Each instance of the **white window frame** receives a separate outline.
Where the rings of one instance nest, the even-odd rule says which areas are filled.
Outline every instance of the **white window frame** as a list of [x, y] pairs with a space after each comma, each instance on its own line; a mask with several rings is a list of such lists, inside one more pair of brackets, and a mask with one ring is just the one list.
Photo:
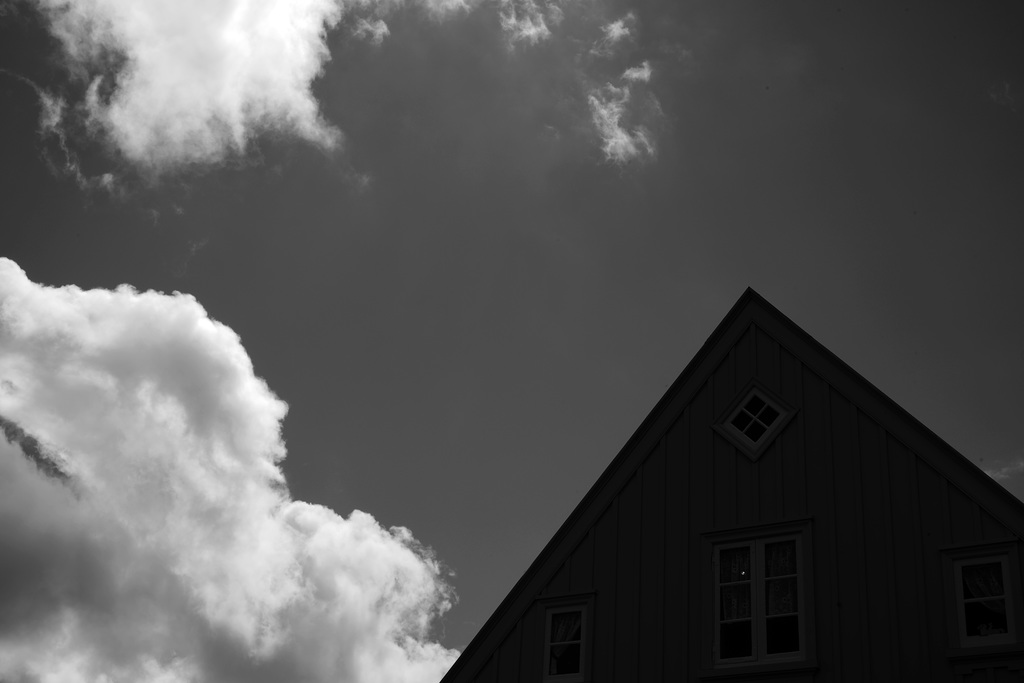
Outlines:
[[[785, 428], [789, 421], [795, 416], [796, 410], [785, 402], [782, 398], [756, 381], [751, 381], [736, 397], [720, 415], [713, 426], [714, 430], [734, 445], [752, 461], [756, 461]], [[742, 430], [733, 424], [733, 420], [740, 414], [751, 399], [755, 396], [779, 413], [771, 425], [766, 425], [758, 419], [757, 421], [767, 429], [758, 440], [754, 441]]]
[[[548, 606], [545, 610], [545, 615], [543, 671], [543, 682], [548, 683], [581, 683], [586, 680], [588, 665], [588, 651], [590, 606], [589, 601], [562, 603]], [[551, 650], [551, 627], [554, 615], [568, 613], [571, 612], [581, 612], [580, 647], [580, 664], [578, 673], [562, 674], [550, 674], [549, 669]]]
[[[806, 580], [803, 558], [803, 551], [801, 533], [753, 538], [747, 540], [716, 543], [713, 550], [714, 604], [714, 666], [725, 666], [742, 664], [798, 661], [804, 659], [807, 651], [806, 628], [806, 598], [804, 584]], [[801, 648], [794, 652], [768, 654], [767, 649], [767, 623], [765, 585], [768, 577], [764, 576], [764, 564], [765, 548], [767, 544], [794, 540], [796, 567], [798, 636]], [[719, 558], [721, 551], [743, 547], [750, 549], [751, 616], [751, 656], [726, 658], [720, 657], [721, 613]]]
[[[972, 647], [1007, 644], [1016, 642], [1015, 604], [1010, 571], [1010, 562], [1007, 554], [999, 554], [976, 557], [966, 557], [953, 560], [954, 589], [956, 597], [957, 630], [961, 647]], [[1004, 595], [999, 596], [1004, 602], [1006, 611], [1007, 627], [1006, 633], [986, 636], [969, 636], [966, 630], [967, 624], [965, 606], [967, 602], [976, 599], [964, 597], [963, 591], [962, 570], [966, 566], [999, 563], [1001, 567]]]

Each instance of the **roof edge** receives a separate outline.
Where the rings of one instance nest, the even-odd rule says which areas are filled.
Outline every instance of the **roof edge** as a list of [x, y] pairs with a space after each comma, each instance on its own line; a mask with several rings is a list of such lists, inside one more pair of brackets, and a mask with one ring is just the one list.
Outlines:
[[523, 592], [526, 587], [555, 551], [565, 537], [622, 465], [637, 444], [649, 430], [713, 349], [717, 348], [721, 339], [751, 303], [771, 305], [754, 290], [748, 286], [680, 374], [629, 438], [538, 555], [466, 647], [439, 683], [451, 683], [467, 665], [475, 652]]
[[[466, 668], [477, 664], [477, 670], [487, 663], [477, 661], [477, 653], [538, 574], [606, 487], [615, 477], [654, 425], [658, 423], [669, 406], [675, 402], [702, 366], [739, 321], [759, 325], [757, 309], [768, 318], [778, 323], [800, 343], [805, 344], [823, 365], [818, 367], [802, 354], [794, 354], [811, 370], [835, 387], [835, 382], [827, 376], [834, 375], [851, 380], [841, 384], [854, 388], [883, 411], [890, 413], [883, 426], [896, 436], [891, 427], [893, 423], [906, 425], [907, 429], [898, 430], [911, 437], [908, 441], [925, 441], [933, 448], [953, 458], [929, 458], [927, 450], [906, 445], [916, 456], [947, 477], [934, 460], [943, 460], [970, 471], [988, 495], [994, 496], [995, 516], [1020, 538], [1024, 538], [1024, 503], [863, 376], [754, 290], [748, 286], [697, 352], [629, 438], [470, 642], [440, 683], [453, 683]], [[990, 501], [976, 500], [978, 504], [992, 512]], [[1006, 519], [1004, 512], [1012, 512], [1014, 520]]]

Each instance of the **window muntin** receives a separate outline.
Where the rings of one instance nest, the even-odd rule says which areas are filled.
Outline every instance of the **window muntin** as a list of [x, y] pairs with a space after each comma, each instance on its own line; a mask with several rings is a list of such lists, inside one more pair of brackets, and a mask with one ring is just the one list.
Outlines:
[[570, 605], [548, 608], [546, 613], [544, 665], [544, 681], [568, 683], [584, 680], [587, 628], [587, 605]]
[[718, 665], [792, 660], [801, 658], [805, 655], [800, 535], [792, 535], [719, 544], [714, 547], [715, 611], [714, 661]]
[[768, 403], [760, 393], [755, 391], [748, 399], [741, 404], [737, 412], [730, 420], [730, 424], [753, 443], [757, 443], [769, 430], [782, 413]]
[[957, 606], [958, 630], [960, 645], [968, 647], [1012, 643], [1016, 640], [1008, 556], [1003, 555], [975, 558], [956, 559], [953, 564]]

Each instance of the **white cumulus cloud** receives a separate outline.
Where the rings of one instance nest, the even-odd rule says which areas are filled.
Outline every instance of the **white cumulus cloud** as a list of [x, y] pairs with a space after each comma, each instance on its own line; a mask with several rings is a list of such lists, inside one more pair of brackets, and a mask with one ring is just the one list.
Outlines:
[[90, 124], [103, 131], [127, 160], [151, 170], [215, 162], [245, 149], [253, 134], [266, 130], [283, 131], [328, 148], [339, 144], [340, 132], [322, 118], [310, 86], [330, 57], [325, 42], [326, 31], [342, 20], [343, 6], [334, 0], [268, 0], [261, 2], [229, 0], [36, 0], [63, 48], [70, 68], [87, 77], [90, 85], [83, 106]]
[[[326, 42], [327, 34], [351, 13], [356, 33], [379, 43], [388, 32], [380, 16], [406, 3], [402, 0], [103, 0], [34, 0], [62, 47], [67, 68], [88, 83], [87, 93], [75, 110], [94, 131], [100, 131], [119, 153], [134, 165], [152, 173], [214, 163], [244, 152], [255, 135], [269, 131], [298, 137], [324, 149], [335, 149], [343, 139], [340, 130], [324, 118], [311, 87], [331, 57]], [[412, 0], [436, 16], [467, 8], [466, 0]]]
[[0, 546], [0, 680], [52, 683], [219, 683], [275, 681], [430, 682], [438, 680], [458, 654], [430, 640], [430, 625], [453, 601], [441, 565], [404, 527], [383, 528], [368, 514], [356, 511], [344, 518], [326, 508], [290, 499], [279, 465], [286, 453], [279, 429], [287, 406], [257, 377], [237, 334], [213, 320], [190, 295], [138, 292], [125, 286], [112, 291], [38, 286], [11, 260], [0, 259]]

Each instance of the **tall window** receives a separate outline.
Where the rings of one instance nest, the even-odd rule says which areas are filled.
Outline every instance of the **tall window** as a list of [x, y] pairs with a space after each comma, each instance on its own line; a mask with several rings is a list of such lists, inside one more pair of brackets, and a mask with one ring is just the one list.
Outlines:
[[544, 681], [563, 683], [570, 683], [584, 680], [586, 658], [587, 618], [587, 606], [584, 604], [549, 607], [546, 611]]
[[960, 645], [965, 646], [989, 645], [1015, 642], [1016, 635], [1009, 577], [1009, 561], [1006, 555], [954, 560], [953, 564]]
[[801, 536], [797, 534], [719, 543], [714, 546], [715, 606], [714, 660], [716, 665], [793, 660], [802, 658], [806, 651], [804, 640], [805, 625], [804, 582]]

